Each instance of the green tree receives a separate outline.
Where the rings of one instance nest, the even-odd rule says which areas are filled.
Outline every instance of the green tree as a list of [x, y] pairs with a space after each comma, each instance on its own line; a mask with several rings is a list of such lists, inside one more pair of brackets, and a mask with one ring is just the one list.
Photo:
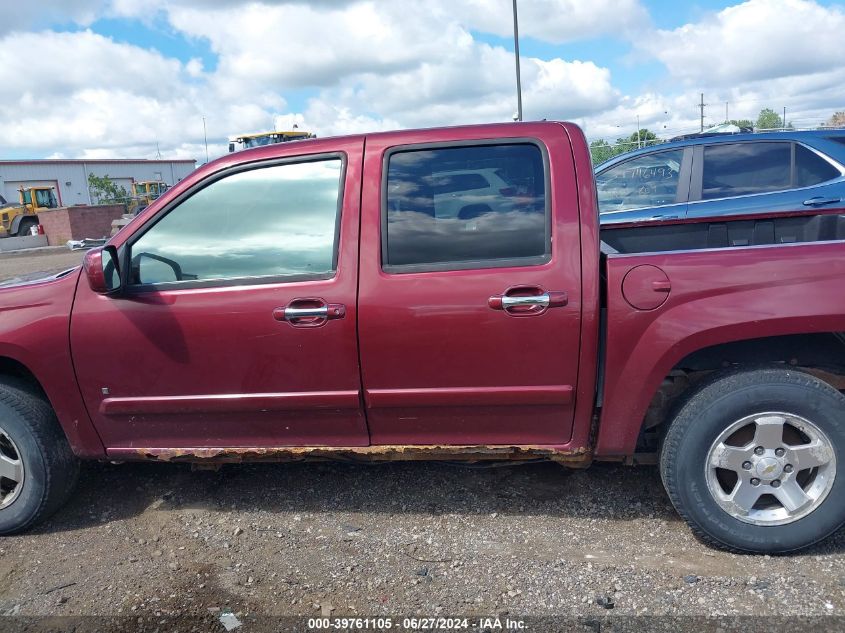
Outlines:
[[591, 141], [590, 148], [593, 165], [597, 165], [615, 156], [639, 148], [658, 144], [663, 142], [655, 133], [643, 127], [639, 132], [639, 138], [637, 132], [632, 133], [630, 136], [617, 138], [615, 143], [611, 144], [607, 140], [601, 139]]
[[636, 132], [631, 135], [630, 140], [635, 143], [639, 142], [642, 147], [659, 144], [663, 142], [662, 140], [658, 138], [656, 134], [646, 128], [639, 129], [639, 137]]
[[784, 122], [780, 115], [768, 108], [765, 108], [760, 111], [755, 128], [758, 129], [778, 129], [784, 127]]
[[748, 128], [753, 129], [754, 125], [753, 121], [746, 119], [739, 120], [730, 120], [729, 123], [736, 126], [740, 128]]
[[639, 130], [639, 134], [636, 132], [632, 133], [629, 137], [617, 138], [616, 143], [619, 153], [627, 152], [640, 147], [644, 147], [658, 144], [663, 142], [655, 133], [645, 128]]
[[129, 197], [127, 190], [123, 187], [115, 183], [106, 175], [99, 177], [89, 172], [88, 180], [89, 191], [93, 200], [96, 200], [97, 204], [108, 204], [121, 203], [125, 204]]
[[593, 165], [597, 165], [606, 161], [618, 154], [617, 148], [604, 139], [601, 139], [590, 142], [590, 151]]

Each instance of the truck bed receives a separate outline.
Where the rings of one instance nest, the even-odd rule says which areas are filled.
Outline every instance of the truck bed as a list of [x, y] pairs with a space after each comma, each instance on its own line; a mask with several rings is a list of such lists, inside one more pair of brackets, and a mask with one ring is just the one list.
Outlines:
[[839, 209], [825, 212], [755, 216], [740, 216], [690, 221], [656, 222], [609, 226], [601, 230], [602, 241], [616, 253], [637, 253], [786, 244], [841, 240], [845, 238], [845, 217]]
[[[781, 231], [781, 237], [795, 237], [795, 242], [678, 249], [685, 238], [684, 231], [653, 252], [614, 253], [603, 233], [602, 275], [605, 281], [602, 303], [605, 319], [604, 369], [597, 456], [630, 454], [637, 440], [637, 427], [631, 419], [643, 420], [653, 401], [667, 375], [687, 369], [691, 355], [724, 343], [798, 334], [845, 332], [845, 295], [842, 290], [845, 273], [845, 242], [841, 241], [845, 224], [840, 214], [802, 218], [769, 218], [751, 221], [749, 236], [762, 235], [762, 228], [754, 232], [753, 225]], [[649, 292], [664, 302], [644, 310], [630, 305], [649, 299]], [[805, 345], [789, 361], [801, 366]], [[736, 359], [726, 357], [717, 361], [724, 366], [733, 363]], [[684, 227], [691, 234], [701, 227]], [[788, 225], [794, 227], [792, 234], [785, 235]]]

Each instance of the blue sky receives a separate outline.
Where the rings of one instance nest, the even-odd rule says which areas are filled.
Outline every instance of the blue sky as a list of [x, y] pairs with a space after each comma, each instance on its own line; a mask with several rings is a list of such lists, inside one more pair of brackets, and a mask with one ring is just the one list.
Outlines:
[[[387, 0], [45, 0], [0, 13], [7, 27], [0, 39], [0, 155], [5, 157], [162, 155], [192, 157], [204, 154], [201, 119], [206, 118], [211, 154], [221, 153], [233, 135], [296, 124], [322, 134], [510, 119], [515, 107], [510, 1], [506, 0], [429, 0], [420, 4]], [[732, 117], [755, 118], [761, 107], [788, 108], [788, 117], [800, 127], [818, 125], [837, 110], [843, 110], [842, 71], [838, 66], [845, 15], [841, 3], [807, 0], [704, 1], [693, 3], [647, 0], [519, 0], [525, 117], [571, 119], [582, 125], [590, 138], [614, 138], [632, 133], [637, 121], [664, 136], [694, 130], [698, 125], [698, 94], [705, 92], [707, 125], [722, 122], [726, 100]], [[23, 72], [39, 90], [18, 86]]]

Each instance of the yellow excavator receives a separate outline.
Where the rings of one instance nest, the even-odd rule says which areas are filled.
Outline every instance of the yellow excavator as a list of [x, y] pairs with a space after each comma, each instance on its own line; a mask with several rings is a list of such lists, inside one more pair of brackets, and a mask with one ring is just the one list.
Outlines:
[[316, 137], [316, 135], [308, 132], [295, 129], [290, 131], [272, 131], [240, 136], [228, 144], [230, 153], [240, 149], [246, 149], [279, 143], [297, 140], [302, 140]]
[[19, 189], [19, 203], [7, 203], [0, 206], [0, 237], [23, 236], [31, 235], [32, 227], [39, 225], [37, 214], [44, 210], [58, 208], [58, 203], [54, 187], [37, 186]]

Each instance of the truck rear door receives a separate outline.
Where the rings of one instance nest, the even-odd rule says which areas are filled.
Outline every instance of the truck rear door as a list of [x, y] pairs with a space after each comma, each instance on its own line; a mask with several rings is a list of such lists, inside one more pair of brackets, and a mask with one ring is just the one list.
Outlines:
[[359, 339], [365, 402], [372, 444], [564, 444], [571, 438], [577, 374], [582, 309], [578, 204], [571, 144], [558, 124], [535, 123], [520, 128], [520, 137], [496, 137], [495, 128], [439, 130], [369, 136], [365, 153], [359, 283]]

